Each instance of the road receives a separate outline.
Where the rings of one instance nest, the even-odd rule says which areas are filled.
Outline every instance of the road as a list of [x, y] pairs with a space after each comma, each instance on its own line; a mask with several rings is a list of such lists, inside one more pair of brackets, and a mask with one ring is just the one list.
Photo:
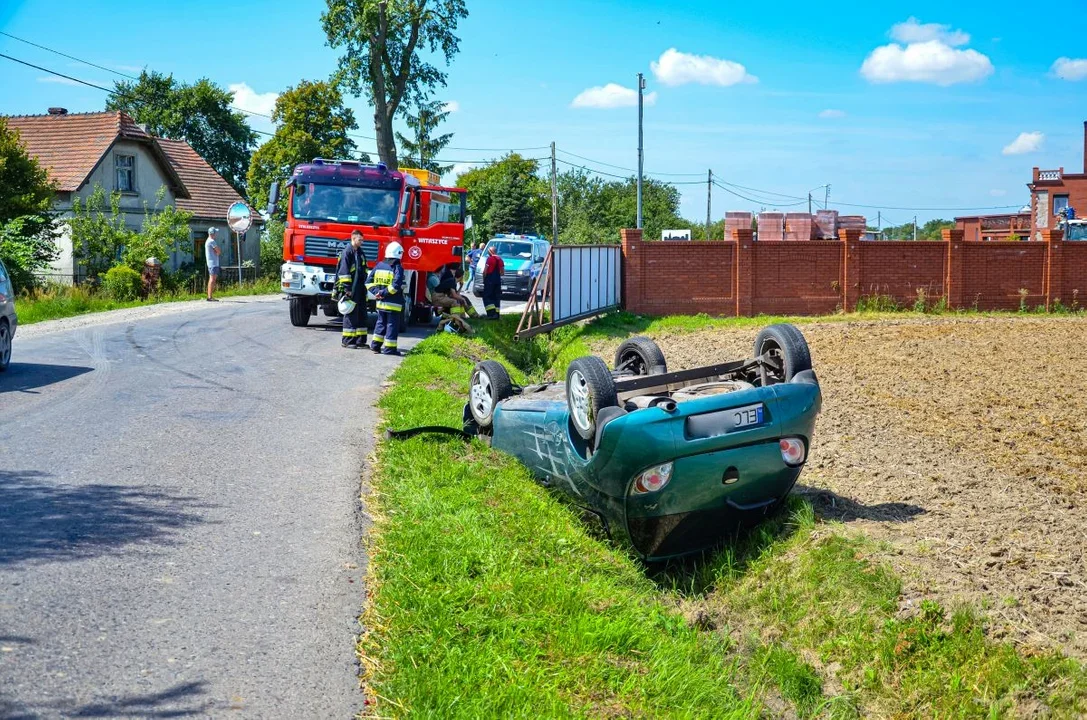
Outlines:
[[0, 377], [0, 717], [141, 717], [348, 718], [361, 709], [353, 638], [364, 597], [365, 556], [359, 543], [368, 523], [358, 497], [366, 458], [373, 448], [374, 402], [398, 359], [339, 348], [338, 330], [290, 327], [284, 301], [272, 297], [221, 301], [157, 317], [16, 336], [11, 368]]

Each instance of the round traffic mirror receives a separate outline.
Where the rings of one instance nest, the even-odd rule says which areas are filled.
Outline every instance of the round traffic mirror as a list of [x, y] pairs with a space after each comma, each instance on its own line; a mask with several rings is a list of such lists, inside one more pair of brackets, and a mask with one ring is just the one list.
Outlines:
[[229, 207], [227, 214], [227, 223], [231, 230], [236, 233], [241, 234], [245, 233], [249, 228], [252, 222], [252, 212], [246, 203], [242, 202], [236, 202]]

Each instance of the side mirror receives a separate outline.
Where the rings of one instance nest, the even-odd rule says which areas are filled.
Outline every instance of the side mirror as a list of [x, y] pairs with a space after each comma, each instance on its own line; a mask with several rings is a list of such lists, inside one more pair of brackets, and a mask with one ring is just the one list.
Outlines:
[[280, 188], [279, 181], [275, 181], [270, 185], [269, 198], [269, 202], [266, 211], [269, 216], [273, 215], [277, 210], [278, 203], [280, 199]]

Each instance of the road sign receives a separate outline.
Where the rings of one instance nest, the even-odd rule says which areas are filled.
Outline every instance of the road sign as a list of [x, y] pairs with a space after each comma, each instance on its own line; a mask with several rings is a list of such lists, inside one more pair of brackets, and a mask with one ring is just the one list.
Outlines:
[[241, 236], [250, 228], [252, 221], [252, 212], [247, 204], [239, 201], [230, 205], [227, 212], [227, 224], [236, 236], [237, 260], [238, 266], [239, 284], [241, 284], [243, 279], [242, 261], [241, 246], [240, 248]]

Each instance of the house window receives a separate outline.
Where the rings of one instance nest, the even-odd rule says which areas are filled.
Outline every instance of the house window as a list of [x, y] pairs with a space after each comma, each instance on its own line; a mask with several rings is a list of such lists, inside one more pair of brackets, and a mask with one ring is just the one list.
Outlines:
[[115, 159], [116, 188], [118, 192], [128, 193], [136, 193], [135, 174], [135, 156], [116, 154]]
[[1069, 195], [1053, 195], [1053, 212], [1055, 217], [1061, 217], [1062, 213], [1069, 205]]

